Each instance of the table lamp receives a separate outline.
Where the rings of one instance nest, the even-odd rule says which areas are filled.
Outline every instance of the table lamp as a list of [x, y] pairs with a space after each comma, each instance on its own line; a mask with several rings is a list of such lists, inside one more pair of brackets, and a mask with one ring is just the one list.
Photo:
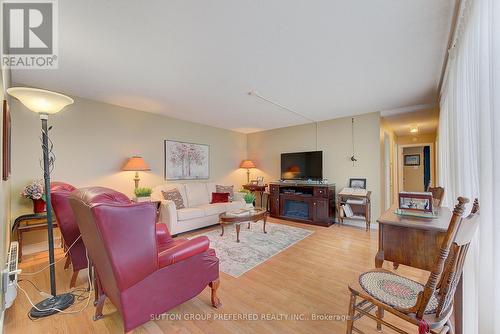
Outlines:
[[256, 168], [256, 166], [252, 161], [247, 159], [242, 161], [239, 167], [242, 168], [247, 169], [247, 184], [251, 183], [250, 182], [250, 169]]
[[138, 156], [134, 156], [130, 158], [129, 159], [122, 169], [124, 171], [135, 171], [135, 176], [133, 180], [134, 180], [135, 184], [135, 188], [136, 190], [139, 186], [139, 182], [140, 180], [139, 175], [139, 171], [149, 171], [151, 170], [142, 157]]
[[52, 154], [52, 141], [49, 147], [48, 123], [48, 115], [57, 113], [67, 106], [74, 102], [73, 98], [54, 92], [40, 89], [24, 87], [13, 87], [7, 89], [7, 93], [20, 101], [26, 107], [33, 112], [38, 113], [42, 124], [42, 140], [43, 160], [44, 182], [46, 201], [46, 208], [49, 254], [51, 297], [45, 299], [38, 303], [31, 309], [30, 314], [31, 318], [38, 318], [51, 315], [67, 308], [74, 303], [74, 294], [68, 293], [57, 295], [55, 278], [54, 257], [53, 223], [50, 197], [50, 174], [54, 160]]

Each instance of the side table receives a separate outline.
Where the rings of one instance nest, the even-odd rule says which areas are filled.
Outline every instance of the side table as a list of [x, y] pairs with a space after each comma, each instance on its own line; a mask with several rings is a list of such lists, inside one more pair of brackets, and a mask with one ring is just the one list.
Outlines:
[[[24, 233], [39, 230], [47, 230], [47, 218], [46, 213], [34, 213], [32, 214], [28, 214], [22, 215], [16, 218], [13, 225], [11, 230], [13, 240], [16, 234], [19, 245], [18, 258], [18, 262], [21, 262], [22, 258], [23, 232]], [[57, 229], [58, 225], [54, 218], [53, 223], [53, 227]]]

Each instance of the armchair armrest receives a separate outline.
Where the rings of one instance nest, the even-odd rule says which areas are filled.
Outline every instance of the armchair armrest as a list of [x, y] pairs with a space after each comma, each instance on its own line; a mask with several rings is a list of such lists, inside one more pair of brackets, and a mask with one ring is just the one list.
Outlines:
[[157, 223], [156, 226], [156, 239], [158, 247], [160, 248], [167, 245], [171, 242], [172, 242], [172, 238], [170, 234], [166, 225], [162, 223]]
[[210, 242], [208, 238], [204, 236], [201, 236], [182, 243], [166, 250], [165, 250], [158, 254], [158, 260], [160, 268], [176, 263], [191, 257], [198, 254], [205, 252], [209, 247]]
[[175, 226], [177, 222], [177, 211], [174, 202], [170, 200], [166, 200], [162, 199], [161, 201], [160, 208], [160, 219], [159, 219], [161, 223], [165, 224], [170, 232], [171, 233], [175, 234]]

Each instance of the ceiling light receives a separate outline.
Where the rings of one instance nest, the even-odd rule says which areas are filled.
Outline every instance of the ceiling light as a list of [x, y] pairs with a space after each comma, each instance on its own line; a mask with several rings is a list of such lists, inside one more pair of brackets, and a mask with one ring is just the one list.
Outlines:
[[410, 128], [410, 133], [418, 133], [419, 131], [418, 127], [416, 126]]

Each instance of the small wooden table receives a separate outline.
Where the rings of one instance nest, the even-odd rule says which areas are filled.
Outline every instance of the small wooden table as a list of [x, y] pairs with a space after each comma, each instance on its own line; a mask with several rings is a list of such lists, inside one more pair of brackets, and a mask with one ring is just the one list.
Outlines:
[[[47, 217], [46, 212], [42, 213], [38, 213], [28, 214], [22, 215], [16, 218], [12, 227], [12, 235], [13, 239], [16, 234], [19, 245], [18, 258], [18, 262], [21, 262], [22, 258], [23, 233], [40, 230], [47, 230]], [[53, 228], [58, 228], [58, 225], [54, 217], [53, 222]]]
[[260, 208], [263, 208], [263, 195], [266, 190], [267, 186], [267, 184], [263, 185], [247, 184], [242, 186], [244, 189], [248, 190], [253, 193], [259, 193], [260, 199]]
[[[451, 210], [440, 206], [437, 211], [437, 218], [433, 219], [398, 215], [394, 213], [398, 206], [394, 205], [388, 210], [377, 220], [379, 224], [379, 249], [375, 259], [375, 265], [378, 269], [382, 267], [384, 260], [392, 261], [395, 269], [401, 264], [409, 266], [427, 271], [431, 271], [438, 258], [441, 246], [449, 225], [452, 214]], [[461, 323], [462, 315], [462, 279], [461, 277], [456, 290], [454, 301], [455, 323], [455, 333], [458, 334], [462, 333]]]
[[237, 239], [238, 244], [240, 242], [239, 237], [240, 230], [240, 226], [242, 222], [248, 222], [248, 229], [250, 229], [250, 222], [257, 222], [263, 219], [263, 232], [266, 233], [267, 210], [262, 210], [254, 209], [248, 211], [248, 214], [240, 215], [235, 215], [234, 213], [228, 212], [221, 213], [219, 216], [219, 222], [221, 226], [222, 230], [220, 237], [224, 235], [224, 224], [230, 224], [234, 223], [236, 227]]
[[[371, 218], [371, 191], [367, 191], [366, 195], [362, 195], [352, 194], [348, 195], [339, 193], [337, 196], [337, 210], [339, 223], [343, 224], [344, 219], [364, 220], [366, 225], [366, 231], [370, 230]], [[342, 206], [342, 205], [349, 204], [355, 216], [349, 217], [342, 217], [343, 213]], [[348, 203], [349, 199], [356, 200], [360, 200], [364, 203]]]

